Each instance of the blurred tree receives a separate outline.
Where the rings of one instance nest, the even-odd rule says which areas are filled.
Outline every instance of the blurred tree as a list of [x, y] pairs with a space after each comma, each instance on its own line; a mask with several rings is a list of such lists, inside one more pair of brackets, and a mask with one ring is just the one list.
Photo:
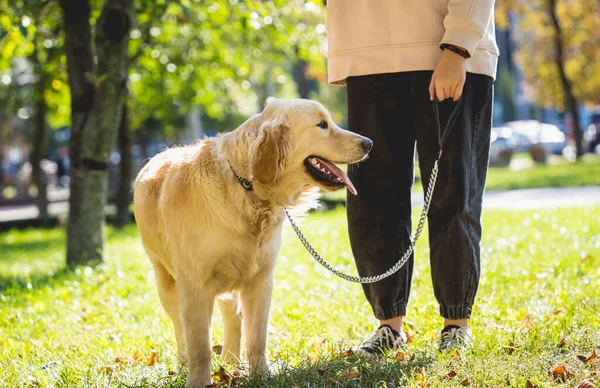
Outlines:
[[[36, 201], [40, 218], [45, 219], [47, 215], [47, 181], [45, 172], [41, 169], [41, 161], [46, 153], [48, 141], [47, 134], [47, 122], [49, 117], [55, 124], [63, 124], [66, 115], [59, 113], [68, 111], [61, 104], [65, 102], [67, 91], [64, 86], [64, 77], [60, 70], [62, 64], [62, 46], [58, 34], [60, 30], [60, 18], [58, 14], [58, 5], [53, 2], [41, 2], [29, 0], [21, 0], [10, 3], [0, 3], [0, 23], [3, 31], [0, 35], [0, 71], [12, 70], [6, 83], [13, 89], [32, 87], [31, 92], [25, 94], [28, 98], [14, 98], [20, 94], [8, 93], [4, 110], [13, 113], [19, 109], [32, 110], [34, 115], [33, 126], [33, 146], [30, 158], [32, 170], [32, 180], [37, 192]], [[28, 58], [29, 64], [15, 66], [15, 58]]]
[[131, 218], [129, 209], [132, 199], [131, 187], [133, 176], [133, 163], [131, 150], [132, 146], [132, 137], [129, 125], [129, 111], [127, 101], [125, 101], [122, 108], [122, 115], [118, 133], [118, 144], [121, 156], [120, 160], [119, 181], [116, 196], [116, 201], [117, 212], [113, 223], [116, 228], [122, 228], [130, 222]]
[[[203, 117], [222, 118], [240, 113], [244, 115], [255, 113], [271, 94], [291, 97], [298, 96], [290, 73], [298, 55], [308, 62], [310, 70], [319, 62], [324, 70], [324, 13], [321, 5], [303, 0], [287, 1], [256, 1], [219, 0], [208, 3], [183, 1], [167, 2], [165, 9], [151, 27], [148, 39], [142, 27], [150, 16], [140, 14], [140, 27], [131, 31], [132, 46], [146, 47], [132, 66], [130, 77], [132, 101], [131, 114], [132, 128], [137, 129], [150, 117], [163, 121], [166, 131], [171, 134], [175, 128], [174, 123], [193, 106], [202, 107]], [[266, 91], [268, 83], [270, 91]]]
[[[511, 20], [515, 20], [518, 28], [514, 28], [514, 38], [518, 43], [515, 58], [523, 73], [526, 81], [526, 92], [530, 95], [541, 105], [568, 111], [572, 119], [571, 129], [575, 138], [577, 157], [583, 155], [582, 133], [578, 109], [581, 104], [595, 105], [600, 103], [600, 60], [600, 52], [597, 48], [600, 41], [600, 17], [597, 0], [536, 0], [532, 1], [516, 0], [498, 0], [497, 5], [496, 19], [500, 28], [506, 27]], [[513, 14], [515, 19], [510, 19]]]
[[133, 0], [106, 0], [95, 23], [95, 41], [92, 49], [91, 7], [89, 0], [60, 0], [63, 14], [65, 37], [65, 49], [68, 67], [68, 76], [71, 93], [71, 139], [70, 143], [71, 171], [71, 192], [69, 202], [69, 219], [67, 227], [67, 263], [71, 266], [102, 259], [104, 238], [104, 210], [107, 198], [108, 184], [107, 178], [110, 153], [114, 146], [121, 117], [127, 81], [128, 47], [130, 27], [134, 20]]
[[[122, 113], [118, 134], [118, 146], [120, 153], [119, 178], [115, 201], [117, 209], [116, 215], [114, 221], [114, 227], [121, 228], [130, 223], [131, 217], [129, 208], [132, 201], [132, 184], [134, 169], [132, 157], [132, 151], [133, 141], [130, 126], [129, 109], [128, 105], [129, 95], [129, 87], [124, 90]], [[131, 69], [138, 59], [150, 45], [152, 36], [151, 34], [152, 28], [160, 24], [160, 19], [166, 9], [168, 2], [162, 1], [139, 0], [134, 2], [135, 6], [136, 20], [138, 24], [133, 26], [131, 30], [127, 68]], [[131, 41], [142, 37], [139, 43]]]
[[515, 106], [513, 89], [515, 82], [513, 75], [507, 70], [503, 70], [498, 73], [497, 82], [497, 97], [502, 103], [502, 122], [508, 122], [514, 120], [515, 115], [514, 108]]

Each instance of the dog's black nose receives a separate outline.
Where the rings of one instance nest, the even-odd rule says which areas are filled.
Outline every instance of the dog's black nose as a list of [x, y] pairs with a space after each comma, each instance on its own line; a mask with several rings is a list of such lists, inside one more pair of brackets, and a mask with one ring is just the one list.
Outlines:
[[373, 145], [373, 143], [370, 139], [366, 138], [361, 142], [361, 147], [367, 152], [368, 152], [372, 149]]

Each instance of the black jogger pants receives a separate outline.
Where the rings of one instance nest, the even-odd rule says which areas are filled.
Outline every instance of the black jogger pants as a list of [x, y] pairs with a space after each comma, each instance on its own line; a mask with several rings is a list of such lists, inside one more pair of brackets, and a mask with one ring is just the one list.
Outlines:
[[[374, 143], [369, 159], [350, 170], [349, 175], [358, 190], [358, 196], [348, 195], [347, 212], [352, 249], [360, 276], [372, 276], [384, 272], [396, 263], [410, 244], [411, 224], [411, 192], [413, 181], [415, 141], [419, 160], [422, 184], [426, 189], [438, 148], [438, 134], [428, 90], [432, 71], [418, 71], [349, 77], [347, 81], [349, 130], [371, 138]], [[428, 218], [431, 271], [435, 295], [440, 305], [440, 314], [447, 319], [464, 319], [470, 317], [480, 277], [480, 251], [482, 198], [489, 160], [493, 90], [493, 80], [489, 76], [467, 73], [459, 115], [449, 136], [444, 145], [444, 153], [439, 166], [439, 173]], [[387, 319], [406, 315], [414, 261], [412, 256], [402, 269], [392, 276], [377, 283], [363, 285], [366, 296], [377, 319]], [[455, 105], [450, 99], [439, 105], [441, 125], [443, 129]]]

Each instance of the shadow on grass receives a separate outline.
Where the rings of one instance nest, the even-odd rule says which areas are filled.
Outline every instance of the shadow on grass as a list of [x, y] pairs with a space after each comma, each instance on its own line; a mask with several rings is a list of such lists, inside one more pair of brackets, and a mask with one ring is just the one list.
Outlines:
[[28, 275], [24, 275], [6, 276], [0, 275], [0, 292], [10, 289], [16, 293], [30, 289], [37, 289], [43, 286], [51, 286], [55, 283], [63, 283], [69, 275], [75, 275], [74, 270], [65, 266], [47, 273], [39, 273], [39, 272]]
[[353, 356], [306, 361], [296, 367], [283, 363], [275, 363], [277, 372], [270, 376], [263, 374], [254, 375], [238, 385], [246, 387], [277, 387], [286, 388], [296, 386], [300, 387], [315, 386], [373, 387], [380, 386], [382, 382], [396, 386], [404, 386], [408, 378], [433, 362], [434, 358], [431, 353], [419, 352], [409, 356], [409, 360], [396, 362], [392, 359], [371, 363]]
[[63, 249], [65, 244], [65, 239], [64, 235], [57, 235], [52, 237], [46, 237], [42, 240], [33, 238], [24, 241], [20, 241], [13, 244], [6, 244], [1, 241], [0, 242], [0, 262], [10, 260], [11, 255], [16, 252], [25, 253], [59, 248]]
[[57, 261], [53, 256], [64, 249], [65, 239], [65, 232], [50, 232], [38, 230], [31, 230], [3, 235], [0, 239], [0, 292], [12, 287], [17, 291], [26, 289], [36, 285], [45, 285], [52, 279], [71, 271], [66, 269], [64, 264]]

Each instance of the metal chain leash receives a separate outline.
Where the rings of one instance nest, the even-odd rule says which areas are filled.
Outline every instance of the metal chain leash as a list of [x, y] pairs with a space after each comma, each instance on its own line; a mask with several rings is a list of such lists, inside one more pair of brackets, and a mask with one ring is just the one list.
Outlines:
[[336, 275], [341, 278], [351, 282], [365, 284], [377, 282], [394, 274], [402, 268], [414, 250], [414, 247], [420, 235], [425, 224], [437, 178], [438, 172], [438, 164], [442, 153], [441, 149], [434, 164], [426, 193], [424, 203], [417, 229], [410, 245], [397, 263], [387, 271], [379, 275], [367, 277], [359, 277], [346, 274], [335, 268], [328, 262], [320, 256], [303, 235], [299, 228], [290, 215], [286, 207], [284, 209], [290, 223], [295, 232], [302, 243], [307, 250], [317, 262]]

